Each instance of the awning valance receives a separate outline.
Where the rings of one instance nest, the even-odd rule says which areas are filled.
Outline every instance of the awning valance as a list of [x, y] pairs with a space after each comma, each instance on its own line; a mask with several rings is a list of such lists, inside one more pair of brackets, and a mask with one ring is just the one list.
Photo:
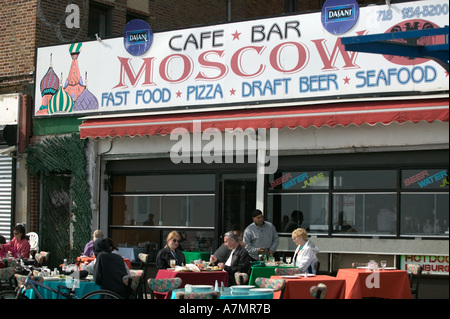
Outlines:
[[449, 104], [448, 99], [441, 99], [425, 99], [394, 101], [362, 102], [300, 106], [265, 108], [256, 108], [240, 110], [218, 111], [195, 113], [186, 113], [157, 115], [127, 116], [89, 119], [85, 120], [80, 127], [80, 138], [95, 138], [155, 135], [163, 135], [170, 134], [175, 128], [182, 128], [192, 132], [195, 121], [201, 121], [201, 129], [215, 128], [221, 131], [239, 129], [277, 128], [316, 127], [329, 126], [329, 127], [367, 124], [372, 125], [379, 123], [388, 124], [392, 122], [403, 123], [409, 121], [415, 123], [422, 121], [432, 122], [437, 121], [449, 122]]

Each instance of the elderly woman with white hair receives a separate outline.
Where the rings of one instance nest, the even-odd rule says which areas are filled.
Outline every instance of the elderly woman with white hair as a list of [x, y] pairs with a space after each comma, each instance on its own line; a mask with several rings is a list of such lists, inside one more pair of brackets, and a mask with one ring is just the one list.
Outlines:
[[293, 261], [293, 265], [298, 267], [302, 273], [308, 273], [315, 274], [316, 272], [314, 265], [318, 260], [316, 254], [319, 253], [319, 249], [309, 240], [307, 238], [307, 233], [305, 229], [301, 228], [296, 228], [292, 233], [292, 238], [297, 247], [294, 253]]

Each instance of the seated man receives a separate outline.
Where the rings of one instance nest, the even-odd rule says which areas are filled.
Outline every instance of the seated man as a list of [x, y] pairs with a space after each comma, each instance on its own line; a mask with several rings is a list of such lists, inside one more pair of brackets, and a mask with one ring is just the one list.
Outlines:
[[225, 234], [224, 239], [224, 244], [229, 250], [229, 254], [225, 263], [219, 261], [218, 266], [228, 272], [229, 275], [228, 286], [237, 285], [234, 276], [235, 273], [238, 272], [248, 273], [250, 269], [250, 257], [246, 249], [240, 245], [238, 237], [235, 233], [230, 231]]
[[101, 286], [101, 288], [112, 291], [120, 295], [121, 297], [126, 298], [127, 288], [123, 281], [123, 277], [128, 274], [125, 263], [120, 255], [112, 253], [110, 245], [106, 237], [101, 239], [97, 239], [94, 243], [94, 253], [96, 258], [96, 262], [94, 268], [94, 279], [97, 284]]

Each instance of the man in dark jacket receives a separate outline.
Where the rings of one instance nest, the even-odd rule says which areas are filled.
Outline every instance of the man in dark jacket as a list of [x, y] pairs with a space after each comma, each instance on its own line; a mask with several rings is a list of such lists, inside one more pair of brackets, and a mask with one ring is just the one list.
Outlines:
[[230, 251], [228, 256], [226, 262], [221, 262], [217, 265], [228, 272], [229, 276], [228, 285], [231, 286], [236, 284], [234, 276], [235, 273], [238, 272], [248, 273], [250, 268], [250, 257], [246, 249], [239, 244], [239, 240], [235, 233], [230, 231], [225, 234], [224, 239], [224, 244]]
[[103, 289], [112, 291], [120, 295], [121, 297], [126, 298], [127, 288], [123, 281], [123, 277], [128, 274], [126, 268], [126, 266], [121, 256], [117, 254], [111, 253], [111, 249], [108, 240], [104, 238], [95, 240], [94, 245], [94, 252], [96, 260], [94, 271], [94, 280]]

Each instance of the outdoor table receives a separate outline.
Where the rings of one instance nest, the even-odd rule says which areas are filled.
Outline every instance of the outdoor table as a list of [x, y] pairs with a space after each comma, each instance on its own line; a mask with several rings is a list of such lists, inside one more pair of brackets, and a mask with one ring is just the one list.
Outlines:
[[[219, 299], [273, 299], [274, 293], [272, 292], [247, 292], [233, 293], [232, 289], [230, 287], [226, 287], [225, 286], [224, 291], [221, 292]], [[186, 289], [183, 288], [179, 289], [175, 289], [172, 293], [171, 299], [175, 299], [176, 293], [176, 292], [181, 291], [186, 291], [184, 290]]]
[[209, 261], [210, 257], [210, 252], [193, 252], [183, 251], [184, 257], [185, 255], [186, 264], [191, 263], [191, 261], [199, 260], [200, 259], [204, 261]]
[[[81, 263], [85, 263], [86, 265], [90, 263], [94, 260], [95, 260], [95, 257], [88, 257], [80, 256], [82, 257], [77, 257], [76, 263], [81, 265]], [[127, 258], [123, 258], [125, 262], [129, 269], [132, 269], [132, 265], [130, 259]]]
[[[313, 286], [317, 286], [320, 282], [327, 286], [327, 291], [324, 299], [345, 299], [345, 280], [326, 275], [309, 275], [306, 277], [302, 275], [300, 276], [271, 276], [270, 279], [284, 279], [286, 283], [283, 299], [314, 299], [310, 292], [310, 288]], [[276, 292], [274, 295], [274, 299], [279, 299], [280, 292]]]
[[409, 278], [407, 272], [403, 270], [383, 270], [371, 271], [364, 269], [353, 268], [351, 269], [339, 269], [336, 278], [343, 279], [345, 280], [345, 299], [351, 299], [374, 298], [401, 299], [412, 299]]
[[[83, 280], [79, 282], [79, 288], [75, 288], [75, 294], [76, 298], [80, 298], [89, 292], [99, 290], [102, 288], [93, 281], [89, 280]], [[58, 279], [51, 277], [44, 277], [44, 285], [48, 286], [58, 291], [58, 285], [67, 287], [66, 283], [66, 279]], [[38, 290], [44, 299], [60, 299], [64, 299], [64, 298], [44, 288], [38, 286]], [[26, 296], [31, 299], [36, 299], [35, 293], [31, 288], [26, 291]], [[67, 292], [66, 290], [63, 291]]]
[[251, 285], [255, 285], [255, 282], [256, 278], [260, 277], [269, 278], [276, 275], [275, 273], [275, 269], [278, 268], [297, 268], [294, 266], [281, 265], [275, 266], [269, 266], [265, 265], [267, 266], [252, 266], [248, 284]]
[[[207, 271], [195, 272], [187, 271], [189, 272], [179, 271], [177, 272], [172, 269], [161, 269], [157, 271], [156, 279], [167, 278], [173, 278], [177, 277], [182, 279], [182, 285], [178, 288], [184, 288], [185, 284], [198, 285], [210, 285], [214, 286], [217, 280], [219, 286], [221, 286], [222, 281], [224, 286], [227, 286], [228, 282], [228, 273], [225, 271]], [[166, 298], [167, 299], [169, 298], [167, 293], [155, 293], [155, 297], [158, 299]]]

